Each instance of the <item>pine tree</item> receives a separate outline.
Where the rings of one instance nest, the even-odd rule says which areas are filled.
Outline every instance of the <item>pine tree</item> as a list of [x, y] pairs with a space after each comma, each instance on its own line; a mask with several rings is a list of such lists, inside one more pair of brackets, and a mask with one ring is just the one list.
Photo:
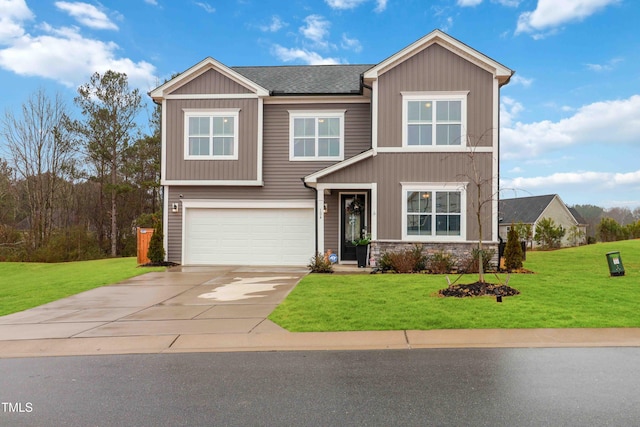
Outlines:
[[512, 224], [508, 233], [506, 246], [504, 252], [505, 262], [505, 266], [508, 271], [515, 270], [522, 268], [523, 264], [523, 254], [516, 227]]
[[163, 237], [161, 225], [157, 225], [151, 238], [149, 244], [148, 253], [147, 255], [150, 261], [154, 264], [160, 264], [164, 262], [165, 253], [163, 245]]

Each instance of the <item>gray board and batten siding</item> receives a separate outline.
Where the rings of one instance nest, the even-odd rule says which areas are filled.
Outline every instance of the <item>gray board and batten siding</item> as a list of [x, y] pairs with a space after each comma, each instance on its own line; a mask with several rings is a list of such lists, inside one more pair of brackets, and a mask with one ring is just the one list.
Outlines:
[[402, 147], [402, 92], [441, 91], [469, 91], [467, 102], [467, 134], [472, 146], [492, 146], [494, 76], [492, 74], [438, 44], [434, 44], [381, 75], [378, 80], [379, 99], [378, 120], [378, 147]]
[[[215, 199], [270, 200], [314, 200], [316, 196], [315, 191], [304, 186], [301, 178], [336, 163], [324, 161], [289, 161], [289, 110], [317, 109], [336, 110], [345, 110], [345, 160], [370, 148], [371, 133], [370, 112], [370, 103], [358, 103], [309, 105], [299, 104], [264, 104], [263, 161], [263, 186], [175, 186], [165, 187], [169, 207], [174, 203], [180, 203], [181, 199], [196, 199], [200, 200]], [[176, 213], [169, 213], [167, 238], [170, 261], [181, 262], [182, 250], [182, 221], [183, 209]], [[204, 179], [197, 169], [187, 175], [182, 179]], [[218, 163], [230, 163], [235, 161], [209, 161], [201, 161], [210, 168], [217, 167]], [[183, 137], [172, 143], [183, 148]], [[244, 155], [240, 151], [239, 158]], [[241, 130], [243, 126], [242, 120], [240, 126]], [[253, 166], [254, 170], [256, 166], [255, 160]]]
[[[425, 182], [469, 182], [467, 187], [466, 240], [471, 241], [478, 239], [478, 227], [475, 213], [477, 204], [477, 192], [470, 180], [471, 163], [468, 153], [380, 153], [376, 156], [369, 158], [319, 179], [319, 183], [325, 184], [338, 183], [377, 183], [378, 198], [377, 215], [378, 239], [402, 240], [401, 224], [402, 220], [402, 183]], [[490, 211], [491, 203], [486, 203], [482, 210], [483, 226], [483, 241], [491, 240], [492, 227]], [[493, 160], [493, 153], [476, 153], [474, 160], [481, 171], [491, 171]], [[492, 196], [487, 194], [480, 199], [485, 201]]]
[[[201, 99], [168, 100], [166, 115], [167, 124], [166, 147], [166, 171], [165, 180], [257, 180], [257, 166], [258, 146], [257, 142], [258, 128], [258, 99]], [[185, 159], [185, 128], [184, 109], [239, 109], [238, 160], [201, 160]]]

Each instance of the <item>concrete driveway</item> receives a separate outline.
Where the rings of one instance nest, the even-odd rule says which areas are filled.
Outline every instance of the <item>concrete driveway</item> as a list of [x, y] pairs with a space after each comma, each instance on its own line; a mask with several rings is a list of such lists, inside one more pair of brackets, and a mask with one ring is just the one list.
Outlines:
[[156, 352], [172, 346], [183, 335], [215, 335], [287, 332], [266, 318], [307, 273], [307, 269], [280, 267], [176, 267], [164, 272], [149, 273], [112, 285], [98, 288], [31, 309], [0, 318], [0, 340], [5, 348], [10, 342], [25, 346], [27, 341], [49, 344], [73, 338], [75, 345], [101, 346], [101, 341], [94, 338], [109, 338], [109, 344], [137, 348], [147, 347]]

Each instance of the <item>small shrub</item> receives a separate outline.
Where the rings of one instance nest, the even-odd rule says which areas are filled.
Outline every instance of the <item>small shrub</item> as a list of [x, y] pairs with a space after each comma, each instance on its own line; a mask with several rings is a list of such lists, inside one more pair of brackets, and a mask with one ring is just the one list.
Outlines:
[[389, 252], [384, 252], [381, 256], [377, 264], [379, 269], [383, 271], [387, 271], [393, 269], [390, 258], [389, 257]]
[[445, 274], [451, 272], [455, 266], [455, 261], [452, 255], [441, 250], [432, 255], [429, 261], [429, 269], [432, 273], [437, 274]]
[[[494, 249], [481, 249], [482, 254], [483, 266], [483, 271], [485, 272], [493, 270], [493, 265], [492, 267], [491, 262], [496, 252]], [[472, 257], [469, 263], [469, 265], [465, 272], [468, 273], [479, 273], [479, 255], [480, 251], [477, 248], [472, 250]]]
[[326, 258], [324, 254], [318, 253], [310, 259], [310, 262], [307, 267], [309, 268], [312, 273], [333, 273], [333, 267], [330, 261]]
[[152, 264], [160, 264], [164, 262], [165, 254], [163, 243], [163, 238], [162, 229], [157, 225], [150, 240], [149, 245], [147, 256]]
[[422, 245], [414, 245], [413, 249], [406, 249], [401, 251], [391, 252], [385, 252], [382, 256], [379, 263], [380, 268], [384, 271], [389, 270], [393, 270], [399, 273], [412, 273], [421, 271], [425, 269], [426, 261], [426, 257], [422, 252]]

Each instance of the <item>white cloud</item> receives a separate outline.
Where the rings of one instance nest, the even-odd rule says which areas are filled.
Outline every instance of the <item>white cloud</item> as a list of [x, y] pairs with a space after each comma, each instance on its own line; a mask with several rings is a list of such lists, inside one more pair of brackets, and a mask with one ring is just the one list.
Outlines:
[[102, 29], [117, 30], [118, 26], [109, 19], [107, 15], [96, 7], [90, 4], [81, 2], [71, 2], [59, 1], [54, 4], [59, 9], [66, 12], [80, 23], [88, 27], [96, 29]]
[[343, 34], [342, 37], [341, 47], [346, 50], [351, 50], [357, 53], [361, 52], [362, 50], [362, 46], [359, 40], [355, 39], [356, 38], [351, 39], [345, 34]]
[[511, 7], [518, 7], [520, 3], [520, 0], [492, 0], [504, 6]]
[[[42, 77], [54, 80], [70, 87], [76, 86], [87, 81], [90, 75], [97, 71], [102, 72], [110, 69], [116, 71], [126, 73], [132, 86], [146, 91], [154, 86], [156, 79], [154, 75], [155, 67], [151, 64], [144, 61], [136, 62], [127, 58], [118, 58], [116, 53], [119, 49], [118, 44], [83, 37], [77, 28], [54, 28], [47, 24], [41, 24], [44, 34], [35, 36], [28, 34], [13, 40], [11, 46], [0, 50], [0, 67], [21, 75]], [[73, 51], [73, 55], [68, 54]]]
[[272, 53], [281, 60], [285, 62], [297, 61], [301, 61], [306, 64], [311, 65], [329, 65], [342, 63], [341, 61], [335, 58], [325, 58], [317, 53], [305, 49], [293, 48], [286, 48], [277, 44], [273, 46]]
[[329, 29], [332, 24], [323, 17], [319, 15], [309, 15], [304, 20], [306, 25], [299, 28], [304, 37], [314, 42], [318, 46], [324, 48], [328, 48], [328, 43], [325, 39], [329, 34]]
[[216, 9], [212, 6], [209, 4], [205, 2], [195, 2], [194, 4], [198, 6], [204, 10], [208, 13], [215, 13]]
[[621, 58], [614, 58], [610, 60], [603, 64], [595, 64], [589, 63], [585, 64], [588, 69], [592, 71], [599, 72], [604, 72], [613, 70], [618, 63], [623, 61], [623, 59]]
[[[333, 9], [344, 10], [353, 9], [370, 0], [325, 0], [326, 4]], [[386, 10], [388, 0], [376, 0], [376, 6], [374, 10], [376, 13], [380, 13]]]
[[450, 15], [449, 18], [448, 16], [442, 25], [441, 23], [440, 29], [445, 32], [449, 31], [449, 30], [453, 25], [453, 19]]
[[270, 23], [266, 25], [263, 25], [259, 27], [262, 31], [267, 32], [276, 32], [283, 28], [283, 27], [287, 25], [286, 23], [281, 20], [279, 16], [275, 15], [271, 17], [271, 19]]
[[[598, 12], [608, 6], [619, 2], [621, 0], [576, 0], [568, 1], [546, 0], [539, 0], [535, 10], [523, 13], [519, 16], [516, 30], [516, 34], [523, 32], [530, 33], [534, 33], [556, 28], [568, 22], [579, 21], [584, 19]], [[545, 36], [537, 34], [538, 39]]]
[[377, 0], [376, 8], [374, 10], [375, 12], [380, 13], [386, 10], [387, 4], [387, 0]]
[[501, 137], [504, 159], [531, 158], [546, 152], [571, 145], [597, 143], [617, 144], [624, 143], [637, 143], [640, 132], [640, 117], [637, 112], [640, 111], [640, 95], [634, 95], [627, 99], [597, 102], [582, 107], [571, 117], [554, 122], [548, 120], [527, 124], [519, 122], [511, 125], [507, 119], [501, 131]]
[[23, 22], [34, 18], [33, 14], [26, 4], [25, 0], [0, 0], [0, 44], [10, 43], [13, 38], [24, 36]]
[[[474, 7], [482, 3], [483, 0], [457, 0], [457, 5], [461, 7]], [[521, 0], [490, 0], [494, 3], [497, 3], [509, 7], [517, 7], [520, 3]]]
[[510, 83], [516, 85], [521, 85], [525, 87], [529, 87], [533, 83], [534, 79], [530, 78], [526, 78], [520, 75], [516, 74], [511, 78]]
[[158, 4], [157, 0], [144, 0], [146, 4], [147, 3], [151, 5], [157, 6]]
[[[328, 6], [334, 9], [340, 9], [342, 10], [355, 8], [368, 0], [325, 0]], [[386, 1], [383, 2], [386, 3]]]
[[519, 177], [509, 180], [502, 181], [503, 188], [520, 188], [533, 189], [549, 187], [577, 185], [586, 186], [594, 186], [608, 188], [614, 188], [618, 186], [640, 185], [640, 170], [632, 172], [620, 173], [585, 171], [555, 173], [547, 176], [527, 177]]
[[501, 100], [500, 109], [500, 122], [503, 127], [510, 126], [514, 120], [524, 108], [522, 104], [507, 96], [503, 96]]

